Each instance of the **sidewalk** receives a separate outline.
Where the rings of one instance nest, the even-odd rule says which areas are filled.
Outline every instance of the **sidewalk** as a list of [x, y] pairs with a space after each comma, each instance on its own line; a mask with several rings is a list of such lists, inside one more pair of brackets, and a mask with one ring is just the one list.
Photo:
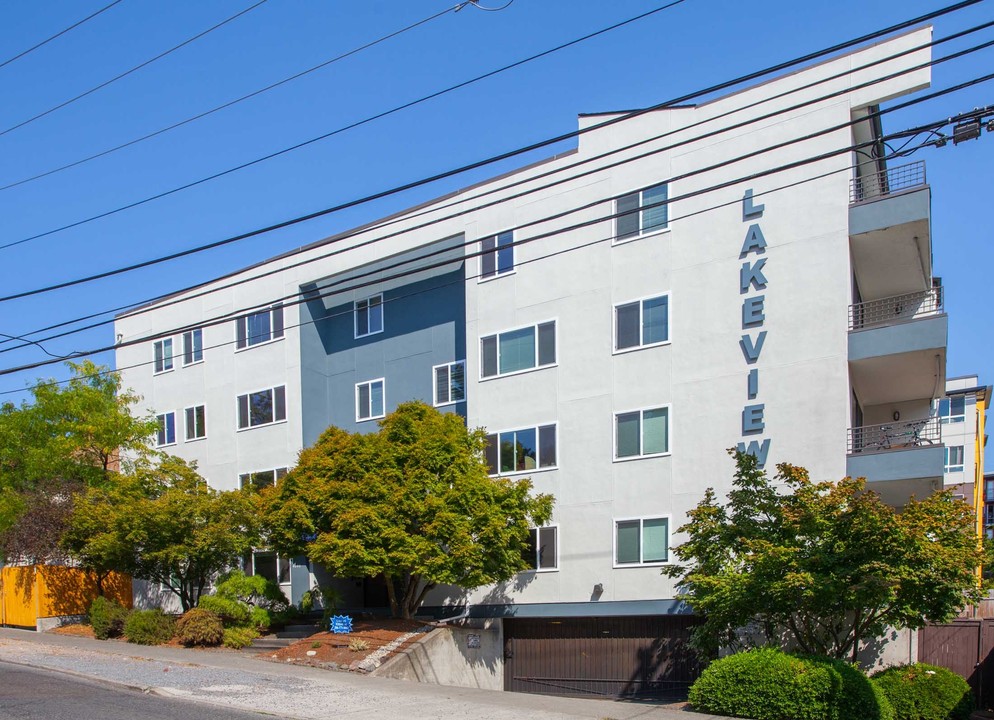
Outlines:
[[302, 720], [336, 718], [346, 714], [358, 720], [391, 716], [414, 720], [497, 720], [591, 718], [598, 720], [707, 720], [713, 716], [689, 713], [657, 704], [553, 697], [421, 684], [268, 662], [234, 652], [152, 647], [0, 628], [0, 661], [22, 664], [77, 675], [138, 690]]

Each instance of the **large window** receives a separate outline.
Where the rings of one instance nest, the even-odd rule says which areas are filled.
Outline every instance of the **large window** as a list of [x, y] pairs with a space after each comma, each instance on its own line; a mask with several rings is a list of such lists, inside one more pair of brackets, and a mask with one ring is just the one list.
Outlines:
[[171, 338], [168, 338], [154, 342], [154, 373], [160, 373], [165, 372], [173, 369], [173, 342]]
[[669, 452], [669, 407], [658, 407], [615, 414], [616, 435], [615, 452], [616, 459], [634, 458], [661, 455]]
[[642, 190], [624, 195], [615, 200], [615, 212], [617, 216], [615, 222], [615, 242], [621, 242], [664, 229], [668, 226], [667, 183], [662, 183]]
[[362, 421], [381, 418], [385, 416], [385, 380], [381, 379], [356, 384], [356, 421]]
[[480, 279], [486, 279], [514, 271], [514, 255], [513, 232], [507, 231], [481, 240], [481, 266]]
[[382, 293], [368, 298], [354, 302], [355, 328], [355, 339], [382, 332], [384, 328], [383, 315], [383, 298]]
[[236, 320], [236, 348], [241, 349], [264, 343], [284, 337], [284, 328], [283, 305], [277, 304], [268, 309], [241, 317]]
[[286, 420], [286, 404], [285, 385], [239, 396], [237, 400], [238, 410], [238, 428], [242, 429], [269, 424]]
[[658, 518], [642, 518], [619, 520], [615, 521], [615, 565], [620, 566], [659, 564], [668, 562], [668, 535], [669, 519]]
[[203, 361], [203, 350], [202, 329], [199, 328], [183, 333], [183, 365], [189, 365]]
[[523, 551], [523, 559], [531, 570], [543, 571], [558, 570], [558, 529], [555, 525], [530, 529], [529, 539]]
[[496, 475], [555, 467], [557, 463], [557, 451], [556, 424], [488, 434], [485, 458], [491, 475]]
[[434, 405], [439, 406], [459, 402], [465, 400], [465, 361], [455, 362], [433, 367], [434, 381]]
[[669, 340], [669, 299], [668, 294], [615, 306], [615, 351], [632, 349], [665, 343]]
[[239, 483], [241, 488], [252, 487], [258, 490], [277, 484], [275, 483], [287, 474], [288, 470], [285, 466], [277, 469], [258, 471], [239, 475]]
[[554, 320], [540, 324], [483, 337], [480, 342], [481, 352], [481, 377], [485, 378], [519, 372], [556, 363], [556, 324]]
[[945, 472], [962, 472], [964, 469], [964, 446], [947, 446], [945, 449]]
[[205, 405], [185, 408], [185, 437], [187, 441], [199, 439], [206, 437], [206, 428]]
[[955, 396], [941, 399], [939, 402], [939, 414], [942, 423], [959, 423], [965, 421], [965, 396]]
[[175, 412], [169, 412], [157, 415], [158, 427], [156, 441], [156, 446], [161, 447], [171, 445], [176, 443], [175, 423]]

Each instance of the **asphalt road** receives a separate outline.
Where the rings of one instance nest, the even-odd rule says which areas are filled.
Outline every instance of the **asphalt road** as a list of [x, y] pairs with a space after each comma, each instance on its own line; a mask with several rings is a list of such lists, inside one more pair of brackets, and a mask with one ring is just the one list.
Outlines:
[[272, 720], [272, 716], [237, 711], [117, 688], [63, 674], [15, 665], [0, 662], [0, 720], [42, 719], [47, 720], [132, 720], [136, 718], [153, 718], [157, 720], [203, 720], [207, 715], [213, 720]]

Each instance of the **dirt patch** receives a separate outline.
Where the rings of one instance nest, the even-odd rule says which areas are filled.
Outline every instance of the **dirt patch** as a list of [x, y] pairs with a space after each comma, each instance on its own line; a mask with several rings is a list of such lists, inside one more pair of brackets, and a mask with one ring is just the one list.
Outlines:
[[49, 631], [54, 634], [80, 637], [95, 638], [92, 626], [83, 624], [68, 624]]
[[[285, 648], [260, 654], [263, 658], [278, 662], [341, 670], [360, 670], [359, 664], [374, 653], [410, 633], [415, 633], [378, 660], [382, 662], [420, 639], [433, 628], [422, 622], [398, 619], [381, 619], [377, 620], [355, 620], [353, 626], [353, 632], [347, 635], [322, 632], [297, 642]], [[350, 645], [355, 648], [365, 645], [365, 649], [357, 650], [350, 649]]]

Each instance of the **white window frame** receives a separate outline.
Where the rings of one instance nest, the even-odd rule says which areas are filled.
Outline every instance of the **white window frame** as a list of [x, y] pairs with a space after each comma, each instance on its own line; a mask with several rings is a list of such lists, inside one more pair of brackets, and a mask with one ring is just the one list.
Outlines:
[[172, 416], [173, 422], [173, 438], [171, 442], [167, 438], [167, 442], [159, 443], [159, 434], [160, 430], [157, 427], [155, 447], [160, 448], [175, 446], [177, 444], [176, 411], [169, 411], [156, 414], [157, 423], [161, 419], [163, 426], [161, 431], [165, 437], [167, 433], [168, 424], [165, 419], [168, 416]]
[[[612, 518], [612, 567], [616, 569], [658, 567], [667, 566], [673, 564], [672, 557], [672, 514], [656, 514], [643, 516]], [[666, 520], [667, 554], [667, 559], [663, 561], [646, 562], [642, 560], [644, 556], [643, 523], [648, 520]], [[636, 563], [618, 563], [617, 553], [618, 549], [617, 527], [619, 523], [639, 521], [639, 547], [640, 561]]]
[[[965, 450], [965, 446], [955, 446], [947, 445], [945, 448], [945, 455], [944, 472], [949, 473], [964, 472], [965, 468], [965, 459], [966, 455]], [[950, 450], [959, 449], [961, 457], [961, 462], [957, 464], [950, 464]]]
[[[353, 311], [354, 339], [359, 339], [382, 333], [385, 331], [385, 322], [384, 301], [382, 292], [353, 302]], [[378, 306], [380, 309], [380, 330], [369, 331], [369, 302], [378, 298], [379, 300]], [[366, 332], [359, 333], [359, 303], [366, 303], [367, 317]]]
[[[619, 217], [614, 217], [613, 227], [612, 245], [619, 245], [645, 238], [670, 232], [670, 215], [669, 210], [671, 201], [669, 181], [663, 181], [631, 190], [615, 196], [613, 202], [614, 214], [618, 214], [618, 203], [621, 198], [637, 193], [639, 197], [639, 208], [638, 212], [639, 222], [639, 234], [619, 239], [618, 224]], [[666, 223], [664, 227], [646, 232], [643, 228], [644, 224], [644, 192], [663, 185], [667, 187]]]
[[[267, 468], [259, 470], [255, 470], [243, 473], [239, 473], [238, 480], [239, 489], [244, 489], [246, 486], [245, 478], [262, 473], [273, 473], [273, 485], [278, 484], [278, 480], [287, 475], [289, 471], [289, 467], [285, 466], [279, 466], [281, 467]], [[283, 474], [279, 474], [281, 470]]]
[[[236, 318], [235, 323], [235, 352], [243, 352], [251, 349], [283, 340], [285, 336], [285, 308], [283, 303], [275, 303], [270, 306], [246, 313]], [[270, 324], [269, 339], [261, 340], [254, 343], [249, 342], [248, 318], [252, 316], [262, 314], [267, 312], [270, 314]], [[275, 337], [273, 317], [276, 312], [280, 313], [281, 318], [279, 335]], [[245, 339], [245, 347], [239, 347], [239, 327], [244, 327]]]
[[[559, 423], [555, 420], [531, 424], [511, 427], [500, 430], [485, 429], [486, 436], [497, 435], [498, 441], [498, 456], [497, 460], [498, 472], [494, 474], [489, 474], [489, 477], [506, 477], [532, 475], [536, 473], [554, 471], [559, 469], [560, 449], [560, 442]], [[554, 465], [539, 467], [528, 470], [515, 470], [504, 473], [499, 471], [500, 459], [499, 438], [502, 433], [536, 430], [536, 443], [540, 445], [539, 429], [548, 426], [555, 426], [555, 453], [556, 461]]]
[[[184, 420], [184, 442], [194, 442], [203, 440], [207, 438], [206, 429], [206, 408], [205, 404], [185, 407], [183, 412]], [[194, 419], [196, 419], [196, 408], [203, 408], [204, 424], [202, 429], [204, 433], [200, 436], [190, 437], [190, 427], [187, 422], [188, 418], [187, 411], [194, 410]]]
[[[949, 396], [939, 399], [935, 413], [939, 416], [941, 424], [955, 424], [965, 422], [966, 412], [966, 396]], [[955, 397], [959, 397], [963, 398], [964, 410], [963, 414], [952, 415], [952, 401]], [[942, 402], [947, 401], [949, 409], [949, 414], [941, 414]]]
[[[356, 421], [357, 423], [370, 421], [384, 418], [386, 415], [387, 402], [385, 378], [381, 377], [358, 383], [355, 384], [355, 402], [354, 402]], [[378, 415], [372, 415], [372, 397], [371, 386], [379, 381], [382, 385], [383, 412]], [[370, 402], [370, 416], [362, 418], [360, 417], [359, 396], [359, 392], [360, 386], [370, 385], [370, 390], [369, 394]]]
[[[257, 428], [270, 426], [285, 423], [287, 422], [288, 411], [287, 407], [289, 404], [286, 391], [286, 385], [266, 387], [242, 393], [236, 396], [236, 411], [235, 415], [237, 432], [243, 432], [253, 430]], [[239, 419], [239, 401], [241, 397], [251, 397], [251, 395], [268, 391], [273, 393], [273, 421], [252, 425], [251, 423], [244, 427], [238, 427]], [[276, 389], [282, 387], [284, 390], [284, 408], [286, 416], [281, 419], [276, 419], [276, 408], [275, 393]], [[251, 420], [251, 405], [249, 404], [247, 409], [249, 422]]]
[[[175, 355], [173, 349], [174, 342], [172, 337], [156, 340], [153, 344], [153, 375], [159, 375], [174, 371], [175, 366]], [[157, 350], [162, 347], [162, 370], [157, 367], [158, 360], [156, 356]], [[167, 342], [169, 349], [168, 357], [165, 351]]]
[[[202, 328], [193, 328], [182, 333], [182, 363], [185, 368], [193, 365], [199, 364], [204, 362], [203, 353], [203, 332]], [[194, 359], [190, 362], [186, 362], [187, 354], [187, 342], [188, 338], [192, 341], [195, 334], [199, 334], [200, 340], [200, 359]], [[194, 352], [191, 347], [189, 355], [193, 356]]]
[[[541, 526], [533, 526], [529, 528], [529, 532], [536, 531], [536, 542], [535, 563], [536, 567], [523, 570], [518, 574], [531, 573], [532, 574], [559, 572], [561, 564], [561, 535], [559, 531], [560, 526], [559, 523], [551, 523]], [[540, 530], [550, 528], [555, 530], [556, 540], [555, 567], [547, 568], [538, 567], [539, 549]]]
[[[542, 320], [532, 323], [504, 329], [479, 336], [477, 344], [479, 371], [479, 381], [484, 382], [547, 369], [558, 366], [560, 357], [559, 336], [559, 317]], [[500, 373], [500, 335], [526, 329], [533, 328], [535, 335], [535, 365], [531, 367], [506, 373]], [[555, 334], [554, 345], [555, 361], [544, 365], [538, 365], [539, 344], [538, 339], [538, 327], [553, 322], [555, 326]], [[482, 340], [491, 337], [497, 337], [497, 374], [485, 377], [483, 373], [484, 367], [483, 358]]]
[[[466, 360], [460, 360], [447, 363], [443, 363], [432, 367], [432, 386], [433, 404], [436, 408], [455, 404], [466, 401], [466, 383], [467, 379], [466, 370]], [[463, 367], [463, 379], [464, 381], [463, 390], [464, 398], [457, 400], [451, 399], [452, 391], [452, 367], [460, 365]], [[449, 384], [448, 391], [449, 399], [443, 402], [438, 399], [437, 370], [444, 367], [448, 369]]]
[[[515, 230], [513, 228], [500, 231], [496, 233], [486, 235], [478, 240], [480, 247], [478, 283], [489, 282], [497, 279], [515, 274], [517, 270], [517, 260]], [[511, 250], [512, 266], [510, 270], [499, 271], [499, 254], [500, 250], [499, 237], [508, 233], [511, 235], [510, 252]], [[485, 256], [492, 252], [494, 256], [494, 273], [485, 276], [483, 266]], [[485, 251], [483, 248], [484, 241], [492, 239], [496, 242], [493, 251]]]
[[[613, 355], [622, 354], [660, 346], [670, 345], [672, 341], [672, 306], [671, 291], [646, 296], [614, 304], [613, 309], [613, 335], [612, 339]], [[657, 299], [667, 297], [667, 325], [666, 330], [667, 340], [646, 344], [642, 342], [642, 326], [644, 310], [644, 301]], [[621, 349], [617, 348], [618, 317], [617, 312], [620, 307], [629, 305], [639, 303], [639, 318], [640, 344], [630, 347]]]
[[[613, 462], [626, 462], [650, 458], [667, 457], [672, 455], [673, 448], [672, 403], [660, 404], [618, 411], [613, 413], [612, 430]], [[644, 446], [644, 412], [663, 409], [667, 411], [667, 452], [644, 454], [643, 450]], [[618, 439], [617, 424], [617, 417], [622, 414], [630, 414], [631, 413], [640, 412], [640, 427], [639, 442], [640, 454], [622, 457], [617, 456], [618, 449], [617, 444]]]

